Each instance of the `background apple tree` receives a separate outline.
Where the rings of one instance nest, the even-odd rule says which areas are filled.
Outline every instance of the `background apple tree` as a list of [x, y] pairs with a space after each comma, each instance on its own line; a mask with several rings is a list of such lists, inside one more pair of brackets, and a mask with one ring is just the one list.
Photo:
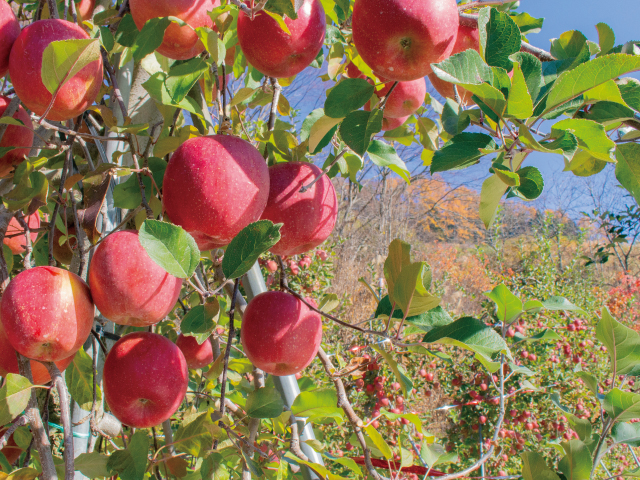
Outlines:
[[[356, 322], [341, 320], [338, 295], [320, 293], [331, 273], [311, 260], [327, 261], [325, 246], [340, 212], [332, 179], [341, 175], [359, 189], [358, 175], [373, 164], [410, 184], [414, 175], [398, 152], [401, 146], [420, 146], [423, 171], [432, 174], [483, 164], [488, 172], [477, 207], [485, 228], [493, 228], [501, 202], [535, 200], [545, 185], [535, 162], [563, 159], [566, 175], [595, 176], [614, 163], [616, 178], [635, 202], [640, 202], [640, 81], [624, 75], [640, 70], [640, 42], [618, 43], [610, 26], [597, 24], [598, 44], [576, 31], [564, 32], [545, 52], [529, 44], [526, 36], [540, 30], [543, 22], [520, 10], [517, 1], [457, 2], [453, 0], [236, 0], [184, 1], [0, 0], [0, 196], [0, 284], [0, 479], [143, 478], [227, 479], [232, 478], [460, 478], [500, 467], [499, 476], [573, 480], [638, 476], [640, 465], [632, 448], [640, 444], [640, 395], [633, 390], [640, 366], [640, 336], [595, 301], [587, 310], [550, 291], [541, 298], [500, 285], [487, 292], [485, 316], [453, 318], [441, 305], [429, 263], [415, 259], [410, 245], [399, 238], [389, 242], [381, 287], [369, 287], [378, 307]], [[430, 423], [411, 411], [412, 401], [434, 385], [466, 393], [468, 404], [484, 410], [458, 414], [460, 432], [450, 431], [447, 438], [430, 434]], [[556, 345], [577, 367], [550, 386], [534, 365], [545, 344], [561, 339], [549, 316], [565, 318], [568, 333], [594, 327], [596, 339], [575, 338], [608, 373], [586, 369], [570, 342]], [[327, 83], [324, 105], [301, 118], [286, 98], [298, 74], [312, 68]], [[636, 231], [637, 212], [631, 207], [625, 216], [609, 216], [611, 239], [600, 257], [618, 253], [616, 239]], [[573, 402], [572, 389], [578, 382], [589, 389], [590, 399]], [[531, 405], [555, 412], [555, 422], [535, 417]], [[617, 453], [625, 445], [635, 459], [637, 470]], [[426, 93], [427, 81], [445, 98], [444, 104]], [[456, 449], [468, 438], [474, 446], [458, 456]], [[547, 426], [556, 432], [547, 439], [540, 434]], [[543, 250], [533, 264], [546, 265]], [[445, 368], [434, 378], [435, 363]]]

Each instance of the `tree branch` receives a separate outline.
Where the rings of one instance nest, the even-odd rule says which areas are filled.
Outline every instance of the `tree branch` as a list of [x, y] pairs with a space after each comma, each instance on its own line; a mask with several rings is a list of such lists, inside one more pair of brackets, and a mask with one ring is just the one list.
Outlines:
[[64, 446], [65, 480], [73, 480], [75, 476], [74, 457], [74, 446], [70, 407], [69, 394], [64, 380], [57, 366], [52, 362], [47, 362], [45, 365], [58, 392], [60, 407], [60, 416], [63, 428], [64, 436]]

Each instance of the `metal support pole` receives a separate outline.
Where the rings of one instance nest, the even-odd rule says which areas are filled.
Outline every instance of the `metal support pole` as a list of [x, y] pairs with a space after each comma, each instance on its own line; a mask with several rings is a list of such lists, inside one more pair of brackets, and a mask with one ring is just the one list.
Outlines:
[[[243, 278], [242, 284], [247, 294], [247, 301], [250, 302], [252, 298], [259, 294], [268, 291], [258, 263], [256, 262], [249, 272]], [[281, 394], [287, 408], [290, 408], [293, 402], [300, 392], [300, 390], [294, 374], [287, 376], [273, 376], [275, 386]], [[312, 427], [311, 423], [306, 423], [306, 419], [298, 417], [298, 421], [302, 450], [311, 462], [324, 465], [321, 455], [305, 442], [307, 440], [315, 440], [315, 436]], [[307, 467], [302, 465], [302, 472], [305, 480], [320, 480], [317, 474]]]
[[[479, 423], [479, 454], [479, 458], [480, 458], [484, 455], [483, 440], [482, 423]], [[481, 477], [485, 477], [485, 463], [481, 463]]]

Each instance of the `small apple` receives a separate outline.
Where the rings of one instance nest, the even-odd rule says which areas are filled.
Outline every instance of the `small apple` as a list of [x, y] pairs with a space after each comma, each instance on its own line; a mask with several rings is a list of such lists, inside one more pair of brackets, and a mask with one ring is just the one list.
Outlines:
[[215, 28], [213, 21], [207, 13], [220, 5], [220, 0], [200, 0], [196, 1], [190, 0], [129, 0], [132, 18], [140, 31], [146, 22], [154, 18], [174, 16], [189, 24], [183, 27], [173, 22], [166, 29], [161, 46], [157, 48], [158, 53], [175, 60], [185, 60], [193, 58], [204, 51], [204, 46], [194, 29], [201, 27]]
[[162, 320], [173, 308], [179, 296], [182, 284], [182, 279], [174, 277], [153, 261], [140, 243], [137, 230], [125, 230], [113, 233], [106, 237], [96, 249], [90, 265], [88, 277], [92, 295], [96, 306], [104, 316], [116, 324], [141, 327], [155, 324]]
[[249, 64], [266, 76], [277, 78], [287, 78], [298, 74], [314, 61], [322, 47], [325, 38], [326, 22], [324, 8], [319, 0], [303, 0], [301, 6], [297, 12], [297, 19], [285, 18], [284, 22], [291, 33], [285, 32], [275, 19], [264, 11], [258, 12], [253, 19], [243, 12], [239, 13], [237, 29], [238, 42]]
[[78, 19], [78, 23], [82, 24], [83, 21], [91, 20], [95, 8], [96, 0], [81, 0], [76, 6], [76, 11]]
[[9, 65], [9, 57], [13, 44], [20, 34], [20, 25], [13, 11], [10, 3], [4, 1], [0, 3], [0, 79], [8, 73]]
[[177, 410], [185, 397], [189, 380], [187, 364], [183, 354], [175, 344], [163, 336], [148, 332], [135, 332], [124, 336], [114, 344], [105, 360], [103, 376], [105, 399], [113, 415], [124, 424], [137, 428], [147, 428], [160, 424], [171, 417]]
[[242, 323], [241, 340], [246, 355], [255, 366], [270, 374], [280, 376], [295, 374], [309, 365], [315, 357], [322, 339], [322, 325], [321, 316], [291, 294], [277, 291], [269, 291], [257, 295], [246, 308]]
[[[283, 223], [281, 230], [281, 240], [269, 250], [276, 255], [292, 255], [304, 253], [316, 247], [325, 241], [333, 230], [337, 217], [338, 210], [335, 189], [331, 181], [319, 168], [312, 164], [304, 162], [284, 162], [269, 167], [270, 187], [268, 201], [261, 218], [270, 220], [274, 223]], [[313, 186], [304, 192], [300, 193], [301, 188], [311, 183], [317, 177], [321, 177]]]
[[456, 0], [356, 0], [353, 7], [352, 25], [353, 41], [361, 57], [374, 72], [391, 80], [404, 81], [416, 80], [427, 75], [431, 70], [430, 64], [439, 62], [450, 56], [455, 43], [459, 22]]
[[[26, 242], [26, 235], [25, 230], [15, 217], [10, 220], [5, 237], [4, 242], [10, 249], [15, 256], [25, 252]], [[32, 231], [40, 227], [40, 218], [37, 212], [25, 218], [25, 220], [29, 226], [30, 234], [29, 236], [33, 244], [37, 238], [39, 232]]]
[[[47, 19], [37, 21], [25, 27], [15, 42], [11, 51], [9, 66], [10, 75], [16, 93], [25, 105], [39, 116], [44, 114], [53, 98], [42, 82], [41, 75], [43, 52], [51, 42], [63, 40], [90, 39], [88, 35], [78, 24], [58, 19]], [[103, 83], [103, 66], [101, 57], [84, 67], [64, 84], [59, 90], [46, 118], [55, 121], [65, 121], [76, 117], [83, 113], [89, 105], [93, 104]]]
[[200, 369], [214, 362], [212, 346], [209, 338], [205, 340], [202, 344], [199, 344], [195, 337], [191, 336], [187, 336], [180, 334], [177, 339], [176, 344], [183, 354], [187, 363], [188, 368], [193, 369]]
[[[31, 118], [24, 108], [20, 105], [17, 112], [12, 117], [22, 122], [25, 126], [13, 125], [8, 125], [0, 143], [0, 148], [11, 147], [20, 147], [9, 151], [0, 158], [0, 177], [6, 177], [10, 175], [14, 167], [23, 162], [33, 144], [34, 132]], [[3, 115], [11, 99], [4, 96], [0, 96], [0, 116]], [[0, 5], [5, 5], [5, 2], [1, 2]]]
[[[426, 91], [426, 83], [423, 77], [413, 81], [399, 82], [390, 94], [385, 106], [384, 113], [384, 117], [389, 118], [400, 118], [407, 117], [416, 112], [425, 101]], [[387, 96], [395, 82], [387, 82], [382, 90], [376, 90], [375, 94], [381, 99]]]
[[248, 142], [240, 138], [228, 135], [215, 135], [189, 139], [174, 152], [166, 168], [163, 186], [163, 205], [167, 215], [173, 223], [181, 226], [194, 237], [201, 251], [209, 250], [227, 245], [245, 226], [259, 219], [266, 205], [269, 194], [269, 170], [261, 154]]
[[78, 276], [66, 270], [54, 267], [40, 266], [21, 272], [10, 282], [1, 300], [0, 307], [0, 317], [8, 339], [12, 346], [23, 355], [31, 359], [46, 362], [56, 362], [71, 356], [79, 350], [90, 334], [94, 318], [94, 306], [88, 285]]

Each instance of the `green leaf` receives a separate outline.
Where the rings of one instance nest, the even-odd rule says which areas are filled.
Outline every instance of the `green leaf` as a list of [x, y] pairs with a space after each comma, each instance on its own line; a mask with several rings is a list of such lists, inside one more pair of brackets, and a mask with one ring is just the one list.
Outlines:
[[483, 222], [486, 228], [488, 228], [493, 224], [500, 201], [509, 187], [495, 174], [485, 179], [482, 185], [480, 198], [479, 213], [480, 218]]
[[197, 57], [170, 69], [169, 73], [164, 82], [166, 89], [169, 94], [173, 104], [177, 104], [181, 102], [205, 71], [209, 68], [206, 62], [201, 57]]
[[[300, 130], [300, 141], [304, 142], [309, 139], [312, 126], [321, 118], [324, 116], [324, 109], [319, 108], [312, 111], [304, 120]], [[251, 92], [255, 91], [252, 89], [247, 89]], [[240, 91], [245, 90], [244, 88]]]
[[9, 373], [5, 378], [5, 383], [0, 390], [0, 425], [6, 425], [22, 413], [27, 406], [33, 386], [26, 378], [19, 375]]
[[222, 264], [222, 268], [226, 278], [231, 279], [240, 277], [249, 271], [255, 263], [260, 255], [266, 252], [275, 245], [281, 239], [280, 229], [283, 224], [275, 224], [268, 220], [259, 220], [250, 224], [241, 231], [230, 243], [226, 250]]
[[610, 52], [615, 45], [615, 33], [608, 24], [602, 22], [595, 25], [598, 32], [599, 40], [600, 52], [599, 56], [605, 55]]
[[570, 59], [578, 57], [581, 53], [586, 44], [587, 38], [579, 31], [573, 30], [562, 33], [559, 38], [551, 40], [551, 44], [550, 53], [559, 60]]
[[558, 465], [559, 470], [564, 474], [567, 480], [589, 480], [593, 464], [591, 459], [591, 455], [589, 450], [583, 442], [579, 440], [572, 440], [568, 442], [562, 442], [561, 444], [566, 454], [560, 461]]
[[496, 149], [497, 145], [491, 136], [479, 133], [464, 132], [455, 136], [449, 141], [439, 150], [435, 154], [431, 166], [431, 174], [449, 170], [464, 168], [476, 163], [484, 155], [479, 149]]
[[524, 339], [524, 341], [530, 342], [539, 341], [554, 341], [561, 340], [561, 337], [554, 331], [550, 329], [545, 329], [540, 332]]
[[[285, 453], [285, 458], [290, 459], [299, 464], [304, 465], [308, 467], [317, 474], [318, 478], [329, 480], [345, 480], [341, 477], [331, 472], [329, 469], [322, 465], [300, 459], [294, 455], [290, 452]], [[259, 476], [262, 477], [262, 475]]]
[[393, 421], [401, 419], [405, 419], [410, 421], [415, 427], [417, 431], [421, 433], [423, 432], [422, 425], [422, 421], [418, 415], [411, 413], [406, 413], [400, 414], [392, 413], [382, 408], [381, 412], [385, 417]]
[[324, 107], [325, 115], [332, 118], [344, 118], [350, 113], [361, 108], [367, 103], [374, 93], [375, 87], [366, 80], [358, 77], [353, 79], [346, 79], [337, 84], [330, 92], [327, 97]]
[[505, 96], [502, 91], [486, 83], [478, 85], [469, 85], [463, 84], [463, 87], [467, 90], [473, 93], [475, 97], [479, 98], [488, 109], [499, 118], [502, 118], [506, 111], [507, 103]]
[[370, 142], [371, 135], [380, 131], [382, 127], [383, 114], [380, 110], [376, 109], [371, 112], [361, 110], [353, 111], [344, 119], [340, 125], [339, 130], [340, 135], [345, 143], [357, 154], [361, 156], [366, 152]]
[[581, 64], [569, 71], [562, 73], [555, 82], [549, 93], [546, 103], [545, 113], [550, 111], [561, 105], [606, 82], [627, 73], [640, 69], [640, 56], [621, 54], [611, 54], [596, 58], [586, 63]]
[[347, 468], [353, 472], [358, 476], [362, 477], [362, 470], [354, 460], [348, 457], [337, 457], [326, 455], [322, 455], [326, 458]]
[[337, 395], [335, 390], [328, 388], [301, 392], [295, 399], [291, 407], [291, 413], [297, 417], [308, 418], [311, 423], [314, 419], [327, 418], [333, 418], [340, 421], [343, 417], [343, 410], [337, 407]]
[[400, 384], [403, 392], [405, 396], [409, 396], [413, 388], [413, 382], [407, 375], [404, 367], [395, 360], [390, 353], [385, 350], [379, 345], [373, 345], [372, 348], [379, 354], [383, 357], [393, 372], [396, 378]]
[[382, 453], [387, 460], [393, 460], [393, 453], [381, 434], [372, 426], [374, 425], [369, 425], [364, 428], [365, 433], [367, 434], [374, 444]]
[[476, 353], [490, 363], [492, 354], [500, 352], [507, 353], [510, 357], [510, 353], [506, 344], [502, 337], [492, 328], [485, 324], [481, 321], [471, 317], [463, 317], [450, 324], [441, 327], [435, 328], [426, 334], [422, 341], [425, 343], [436, 343], [456, 346]]
[[3, 254], [7, 266], [7, 270], [10, 274], [13, 268], [14, 262], [13, 254], [9, 246], [4, 243], [2, 244]]
[[207, 27], [198, 27], [194, 29], [205, 47], [206, 50], [215, 64], [219, 65], [224, 61], [226, 54], [225, 42], [221, 41], [216, 31], [213, 30]]
[[578, 148], [578, 141], [573, 133], [566, 131], [557, 133], [563, 133], [563, 135], [552, 142], [547, 142], [539, 143], [525, 125], [521, 125], [519, 129], [519, 138], [525, 146], [531, 149], [545, 153], [554, 153], [562, 155], [568, 160], [572, 158]]
[[384, 274], [387, 285], [391, 304], [395, 304], [396, 302], [394, 296], [395, 284], [403, 268], [411, 263], [411, 245], [399, 239], [394, 239], [389, 246], [389, 252], [384, 264]]
[[515, 14], [511, 13], [511, 17], [518, 27], [520, 31], [523, 35], [529, 33], [539, 33], [542, 27], [544, 22], [544, 18], [535, 18], [525, 12]]
[[638, 204], [640, 204], [640, 145], [633, 143], [625, 143], [617, 146], [616, 153], [617, 163], [615, 171], [616, 178], [625, 189], [630, 192]]
[[133, 19], [131, 14], [125, 14], [121, 21], [118, 24], [117, 30], [115, 34], [115, 38], [116, 42], [125, 47], [133, 47], [136, 39], [140, 32], [139, 31]]
[[90, 479], [110, 477], [114, 474], [112, 472], [107, 466], [110, 457], [96, 452], [89, 453], [84, 453], [75, 458], [74, 466], [76, 471], [80, 471], [85, 476]]
[[394, 147], [380, 140], [372, 140], [367, 150], [369, 157], [374, 164], [380, 167], [387, 167], [396, 173], [409, 184], [411, 175], [409, 170], [403, 160], [398, 155]]
[[611, 432], [612, 439], [617, 443], [625, 444], [634, 447], [640, 447], [640, 424], [636, 423], [626, 423], [622, 422], [614, 425]]
[[[125, 182], [115, 185], [113, 192], [114, 206], [118, 208], [134, 209], [141, 205], [142, 196], [141, 195], [140, 186], [137, 175], [131, 175]], [[153, 179], [158, 188], [162, 188], [164, 173], [166, 169], [167, 163], [164, 159], [153, 157], [148, 158], [148, 165], [152, 173]], [[142, 179], [147, 195], [156, 189], [148, 175], [143, 175]], [[154, 148], [154, 153], [159, 155], [159, 141]], [[179, 137], [165, 137], [168, 139], [174, 139], [180, 142]], [[178, 147], [183, 141], [177, 144], [174, 149]]]
[[581, 308], [574, 305], [565, 298], [557, 296], [554, 296], [542, 302], [545, 309], [549, 310], [558, 311], [574, 311], [584, 315], [588, 314]]
[[458, 54], [450, 56], [449, 58], [437, 64], [432, 64], [432, 72], [439, 78], [450, 83], [467, 85], [472, 84], [479, 85], [486, 81], [493, 82], [493, 72], [477, 51], [472, 48]]
[[430, 284], [431, 280], [431, 273], [429, 265], [425, 262], [418, 262], [404, 266], [395, 283], [393, 298], [399, 308], [408, 316], [412, 316], [419, 315], [438, 306], [440, 302], [440, 298], [431, 295], [427, 290], [425, 283]]
[[43, 84], [52, 95], [75, 75], [86, 66], [100, 58], [100, 44], [98, 39], [75, 39], [73, 40], [60, 40], [49, 43], [42, 54], [42, 60], [41, 75]]
[[338, 128], [338, 126], [344, 119], [334, 119], [323, 114], [321, 117], [314, 121], [309, 131], [309, 153], [314, 154], [323, 148], [328, 145]]
[[571, 171], [575, 176], [586, 177], [600, 173], [606, 166], [607, 162], [593, 157], [589, 152], [582, 150], [578, 150], [570, 162], [565, 161], [565, 169], [562, 171]]
[[606, 394], [604, 398], [603, 405], [604, 409], [613, 420], [615, 422], [624, 422], [638, 418], [640, 418], [640, 394], [636, 394], [622, 391], [616, 388]]
[[[72, 363], [65, 369], [65, 379], [70, 394], [82, 409], [90, 411], [93, 403], [93, 359], [81, 347], [74, 357]], [[102, 393], [98, 383], [96, 389], [97, 401], [101, 403]]]
[[527, 83], [521, 67], [518, 63], [514, 64], [513, 75], [511, 82], [511, 88], [505, 114], [508, 117], [524, 119], [533, 115], [533, 101], [528, 89]]
[[619, 81], [618, 87], [625, 104], [637, 111], [640, 111], [640, 80], [630, 77], [625, 77]]
[[132, 436], [127, 449], [119, 450], [112, 453], [107, 462], [107, 469], [113, 472], [117, 472], [122, 480], [143, 480], [148, 462], [148, 454], [150, 442], [147, 431], [143, 429], [138, 431]]
[[291, 0], [269, 0], [266, 4], [265, 9], [271, 12], [282, 16], [286, 15], [290, 19], [294, 20], [298, 18], [296, 13], [295, 2]]
[[250, 393], [244, 408], [248, 416], [255, 418], [268, 419], [277, 417], [282, 414], [284, 406], [284, 402], [278, 391], [272, 387], [267, 388], [259, 388]]
[[522, 301], [511, 292], [509, 290], [504, 284], [500, 284], [490, 291], [484, 294], [495, 303], [497, 307], [497, 316], [500, 321], [510, 323], [516, 320], [523, 312], [523, 306]]
[[220, 306], [216, 297], [209, 297], [204, 305], [198, 305], [192, 308], [183, 318], [180, 327], [182, 334], [195, 337], [197, 341], [200, 345], [208, 339], [217, 324], [217, 320], [220, 314]]
[[593, 121], [585, 119], [572, 119], [561, 120], [553, 125], [551, 135], [556, 138], [560, 136], [562, 131], [569, 131], [575, 135], [581, 148], [595, 157], [605, 161], [613, 161], [612, 154], [616, 144], [607, 135], [604, 126]]
[[10, 192], [3, 196], [3, 201], [8, 209], [14, 211], [22, 209], [28, 205], [35, 204], [39, 207], [46, 204], [49, 188], [48, 178], [41, 171], [35, 171], [24, 177]]
[[496, 176], [504, 183], [508, 186], [512, 187], [516, 187], [520, 186], [520, 178], [518, 174], [510, 171], [505, 167], [497, 168], [499, 167], [495, 166], [493, 168]]
[[323, 296], [320, 300], [318, 307], [318, 309], [325, 313], [328, 313], [332, 311], [340, 305], [340, 301], [337, 294], [331, 293]]
[[[616, 103], [626, 106], [621, 94], [620, 90], [614, 80], [610, 80], [584, 93], [584, 103], [589, 104], [593, 104], [604, 101]], [[629, 109], [631, 113], [633, 112]]]
[[212, 430], [219, 427], [214, 426], [211, 416], [208, 411], [203, 413], [197, 413], [186, 417], [183, 423], [174, 434], [174, 445], [177, 450], [197, 457], [201, 456], [210, 449], [213, 442]]
[[535, 167], [530, 166], [520, 169], [517, 173], [520, 178], [520, 185], [517, 190], [524, 197], [529, 200], [533, 200], [537, 198], [542, 194], [544, 186], [544, 180], [540, 171]]
[[612, 369], [616, 375], [626, 375], [640, 365], [640, 334], [616, 321], [610, 314], [608, 309], [605, 306], [602, 310], [601, 318], [596, 327], [596, 337], [607, 347], [607, 351], [610, 357]]
[[479, 11], [478, 21], [478, 25], [480, 40], [480, 48], [488, 65], [503, 68], [510, 72], [513, 63], [509, 60], [509, 56], [519, 51], [521, 47], [521, 33], [518, 27], [512, 18], [505, 12], [500, 12], [494, 8], [486, 7]]
[[[440, 306], [439, 306], [421, 314], [407, 317], [405, 322], [415, 326], [424, 331], [427, 332], [435, 327], [449, 324], [453, 322], [453, 320], [449, 314]], [[391, 313], [391, 305], [388, 294], [380, 300], [375, 313], [375, 317], [389, 316]], [[400, 308], [396, 307], [393, 314], [393, 318], [401, 319], [404, 316]]]
[[142, 246], [153, 261], [172, 275], [179, 278], [189, 278], [194, 272], [200, 260], [200, 253], [194, 238], [180, 227], [169, 223], [153, 220], [145, 220], [139, 231], [139, 239]]
[[165, 31], [171, 23], [170, 19], [160, 17], [162, 18], [152, 18], [146, 22], [142, 29], [137, 35], [133, 44], [131, 47], [134, 62], [140, 62], [143, 58], [152, 53], [162, 44]]
[[531, 54], [524, 52], [518, 52], [510, 57], [511, 60], [519, 64], [524, 77], [527, 88], [531, 98], [535, 101], [539, 95], [542, 79], [542, 63], [538, 58]]
[[543, 456], [534, 452], [522, 452], [521, 457], [523, 462], [522, 475], [524, 480], [561, 480], [548, 466]]

